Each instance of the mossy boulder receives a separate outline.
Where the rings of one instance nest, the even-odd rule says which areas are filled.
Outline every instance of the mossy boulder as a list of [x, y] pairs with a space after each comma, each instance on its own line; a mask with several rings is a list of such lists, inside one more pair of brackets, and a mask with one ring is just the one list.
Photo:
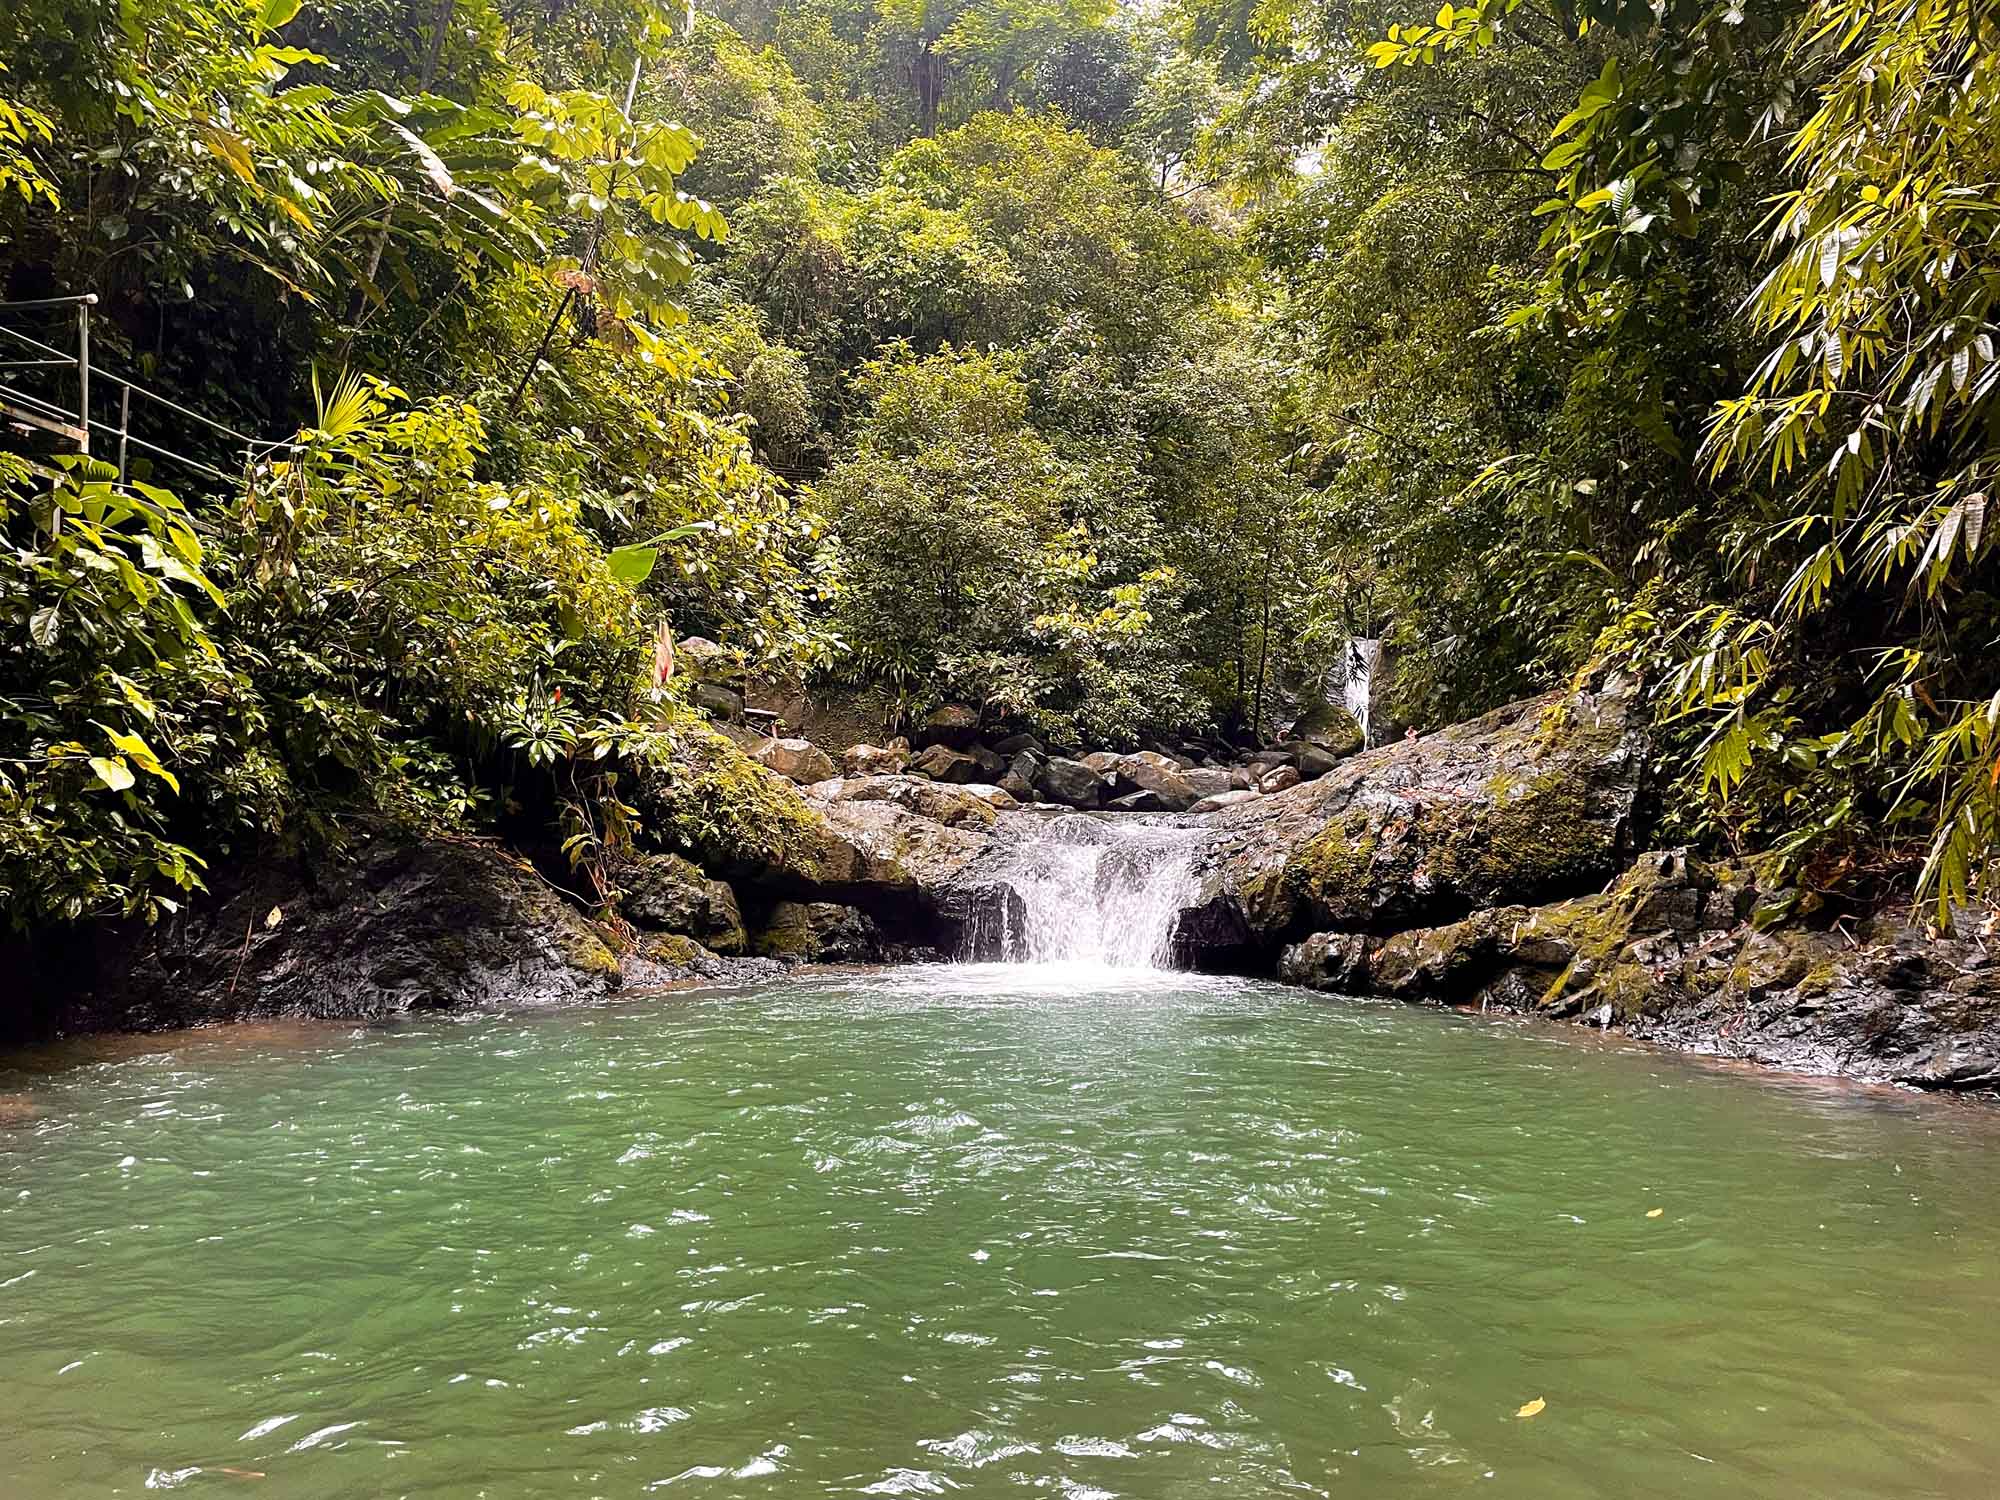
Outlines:
[[648, 837], [689, 858], [716, 877], [788, 896], [812, 897], [865, 892], [884, 899], [914, 894], [917, 882], [890, 857], [855, 845], [793, 783], [752, 759], [726, 737], [702, 724], [683, 727], [679, 752], [670, 764], [652, 772], [635, 795]]
[[1204, 902], [1234, 898], [1255, 938], [1274, 949], [1318, 930], [1385, 933], [1445, 924], [1488, 907], [1542, 903], [1601, 887], [1629, 855], [1633, 814], [1645, 761], [1644, 713], [1634, 683], [1604, 673], [1568, 693], [1527, 700], [1435, 734], [1354, 755], [1317, 779], [1211, 815], [1212, 838], [1198, 863]]
[[653, 854], [637, 857], [621, 873], [618, 912], [637, 928], [653, 933], [686, 935], [716, 954], [742, 953], [748, 942], [736, 895], [727, 883], [713, 879], [686, 858], [671, 854]]
[[752, 944], [757, 955], [789, 961], [817, 963], [880, 963], [890, 956], [892, 949], [873, 917], [857, 908], [836, 903], [787, 901], [775, 904]]
[[79, 952], [50, 970], [44, 993], [15, 1008], [0, 1029], [14, 1035], [107, 1029], [154, 1029], [249, 1017], [293, 1015], [362, 1020], [415, 1010], [558, 1004], [603, 998], [622, 986], [621, 965], [601, 929], [543, 879], [529, 862], [493, 844], [422, 840], [386, 835], [370, 838], [339, 857], [266, 859], [212, 873], [213, 891], [154, 928], [114, 924], [95, 930]]

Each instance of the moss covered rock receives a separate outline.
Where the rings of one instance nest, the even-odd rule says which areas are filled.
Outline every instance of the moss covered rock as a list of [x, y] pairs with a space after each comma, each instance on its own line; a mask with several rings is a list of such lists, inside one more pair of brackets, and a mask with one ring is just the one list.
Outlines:
[[0, 1029], [15, 1035], [105, 1029], [153, 1029], [256, 1016], [300, 1015], [362, 1020], [411, 1010], [555, 1004], [603, 998], [622, 985], [620, 962], [600, 928], [553, 889], [528, 862], [492, 844], [380, 837], [316, 862], [274, 858], [215, 875], [214, 890], [159, 927], [104, 927], [45, 987], [46, 995], [16, 1009]]
[[668, 853], [638, 856], [621, 873], [621, 893], [617, 902], [619, 913], [637, 928], [650, 933], [685, 935], [717, 955], [743, 952], [748, 943], [737, 899], [729, 884], [712, 878], [686, 858]]
[[761, 956], [800, 962], [823, 963], [880, 963], [890, 956], [892, 947], [871, 915], [857, 908], [830, 902], [780, 902], [772, 909], [753, 942], [754, 951]]
[[1528, 700], [1432, 735], [1356, 755], [1315, 780], [1211, 815], [1214, 836], [1200, 863], [1204, 902], [1234, 898], [1255, 938], [1273, 947], [1322, 929], [1384, 933], [1440, 924], [1492, 907], [1543, 902], [1600, 887], [1629, 854], [1632, 815], [1644, 767], [1645, 734], [1635, 686], [1607, 674], [1573, 692]]

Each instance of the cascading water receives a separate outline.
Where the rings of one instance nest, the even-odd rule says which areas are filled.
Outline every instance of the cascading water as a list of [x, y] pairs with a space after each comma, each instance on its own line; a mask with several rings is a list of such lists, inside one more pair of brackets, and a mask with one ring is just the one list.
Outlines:
[[1381, 643], [1379, 639], [1356, 637], [1348, 641], [1344, 664], [1343, 703], [1362, 731], [1364, 748], [1374, 743], [1370, 723], [1370, 711], [1374, 676], [1380, 657]]
[[1112, 820], [1070, 813], [1036, 824], [1027, 832], [995, 879], [1020, 897], [1000, 919], [1009, 928], [999, 934], [999, 949], [1021, 962], [1131, 969], [1170, 968], [1176, 920], [1195, 898], [1196, 881], [1192, 870], [1197, 830], [1125, 817]]

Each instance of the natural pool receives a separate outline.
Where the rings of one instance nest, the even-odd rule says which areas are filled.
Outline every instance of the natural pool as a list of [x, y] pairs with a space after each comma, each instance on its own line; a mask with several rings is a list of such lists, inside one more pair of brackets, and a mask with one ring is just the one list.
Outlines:
[[970, 966], [803, 978], [757, 990], [365, 1030], [286, 1026], [87, 1046], [0, 1060], [0, 1475], [20, 1497], [130, 1495], [151, 1488], [268, 1496], [970, 1495], [1704, 1497], [1992, 1496], [2000, 1485], [2000, 1115], [1963, 1104], [1718, 1071], [1579, 1033], [1319, 999], [1272, 986], [1139, 971]]

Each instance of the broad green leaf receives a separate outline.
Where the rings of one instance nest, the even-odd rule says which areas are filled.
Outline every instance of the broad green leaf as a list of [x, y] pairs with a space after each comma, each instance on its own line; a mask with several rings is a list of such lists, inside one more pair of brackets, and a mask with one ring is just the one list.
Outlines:
[[627, 583], [636, 584], [643, 582], [651, 575], [658, 558], [658, 549], [654, 547], [632, 545], [615, 548], [608, 555], [609, 571], [613, 577]]
[[109, 759], [101, 757], [91, 757], [89, 763], [90, 767], [104, 786], [113, 791], [126, 791], [135, 785], [136, 778], [122, 759]]

